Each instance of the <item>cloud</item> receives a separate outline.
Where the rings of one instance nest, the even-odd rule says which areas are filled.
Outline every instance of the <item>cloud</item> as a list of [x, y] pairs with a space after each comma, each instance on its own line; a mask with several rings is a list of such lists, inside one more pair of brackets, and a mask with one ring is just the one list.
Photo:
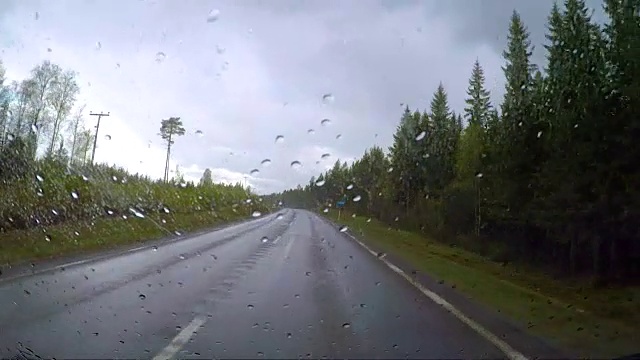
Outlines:
[[[506, 5], [501, 1], [466, 2], [422, 1], [263, 1], [247, 2], [225, 1], [110, 1], [72, 2], [26, 1], [4, 2], [0, 5], [2, 57], [11, 79], [25, 79], [32, 67], [46, 59], [78, 72], [81, 95], [77, 103], [86, 103], [88, 111], [108, 111], [112, 114], [101, 123], [96, 159], [161, 178], [165, 159], [165, 147], [157, 135], [161, 119], [179, 115], [188, 131], [176, 140], [171, 157], [171, 169], [178, 165], [190, 178], [198, 180], [206, 167], [211, 169], [218, 180], [233, 183], [246, 181], [260, 192], [278, 191], [308, 182], [310, 177], [331, 166], [336, 159], [351, 161], [375, 144], [387, 149], [402, 112], [402, 104], [425, 110], [440, 81], [447, 87], [452, 109], [462, 112], [468, 78], [476, 57], [484, 67], [494, 101], [498, 101], [503, 91], [501, 50], [505, 43], [509, 16], [514, 6], [520, 10], [538, 48], [543, 38], [545, 19], [552, 2], [533, 3], [519, 0]], [[206, 18], [213, 8], [220, 12], [217, 20], [209, 23]], [[323, 95], [331, 93], [335, 101], [323, 103]], [[86, 116], [87, 126], [94, 126], [96, 118]], [[301, 161], [301, 169], [291, 168], [291, 161]], [[265, 158], [272, 160], [268, 168], [260, 165]], [[255, 177], [248, 174], [253, 168], [261, 169]], [[329, 126], [320, 125], [324, 118], [332, 120]], [[276, 136], [284, 136], [284, 142], [275, 143]], [[326, 153], [332, 154], [328, 160], [320, 158]]]

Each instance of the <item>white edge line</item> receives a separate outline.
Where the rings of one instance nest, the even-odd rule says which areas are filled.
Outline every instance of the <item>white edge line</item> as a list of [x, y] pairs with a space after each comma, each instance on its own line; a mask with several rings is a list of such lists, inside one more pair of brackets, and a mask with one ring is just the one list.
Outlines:
[[384, 256], [378, 257], [378, 254], [371, 249], [348, 232], [347, 235], [369, 252], [380, 260], [392, 270], [401, 276], [415, 287], [426, 296], [437, 304], [442, 306], [457, 318], [476, 332], [503, 352], [510, 360], [528, 360], [526, 356], [516, 350], [504, 341], [465, 315], [450, 303], [432, 291], [428, 289], [408, 275], [401, 269], [384, 258]]
[[174, 338], [160, 353], [153, 357], [153, 360], [163, 360], [172, 359], [182, 348], [191, 338], [200, 327], [206, 322], [206, 318], [200, 317], [196, 317], [190, 322], [188, 326], [183, 329]]

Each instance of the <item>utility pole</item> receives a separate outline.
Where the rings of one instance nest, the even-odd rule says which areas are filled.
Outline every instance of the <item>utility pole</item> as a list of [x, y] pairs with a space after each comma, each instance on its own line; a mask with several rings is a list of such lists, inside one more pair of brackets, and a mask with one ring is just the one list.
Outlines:
[[110, 112], [106, 113], [96, 113], [90, 112], [91, 117], [92, 116], [98, 116], [98, 120], [97, 122], [95, 135], [91, 159], [91, 163], [93, 166], [95, 153], [97, 142], [97, 140], [100, 123], [101, 117], [110, 115]]

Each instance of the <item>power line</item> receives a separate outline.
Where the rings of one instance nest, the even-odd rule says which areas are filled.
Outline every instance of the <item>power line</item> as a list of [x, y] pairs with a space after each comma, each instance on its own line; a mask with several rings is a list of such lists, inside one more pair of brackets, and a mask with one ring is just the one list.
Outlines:
[[98, 133], [100, 124], [101, 117], [110, 115], [110, 112], [106, 113], [96, 113], [90, 112], [91, 117], [92, 116], [98, 116], [98, 120], [97, 122], [95, 135], [91, 159], [91, 164], [95, 163], [94, 162], [95, 153], [97, 142]]

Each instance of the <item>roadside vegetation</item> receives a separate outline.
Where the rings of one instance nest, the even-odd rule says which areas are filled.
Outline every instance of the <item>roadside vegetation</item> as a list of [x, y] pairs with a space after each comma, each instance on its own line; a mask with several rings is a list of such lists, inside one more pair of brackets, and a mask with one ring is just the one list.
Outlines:
[[436, 89], [428, 109], [405, 107], [389, 151], [373, 146], [351, 165], [337, 160], [333, 168], [311, 179], [309, 184], [272, 196], [290, 206], [335, 213], [338, 202], [345, 201], [343, 213], [356, 216], [341, 219], [348, 225], [354, 225], [387, 250], [399, 254], [419, 268], [456, 283], [464, 291], [521, 321], [524, 326], [575, 348], [597, 348], [606, 356], [636, 351], [632, 345], [640, 343], [637, 324], [640, 319], [640, 166], [640, 147], [636, 143], [640, 136], [640, 0], [607, 0], [602, 3], [609, 21], [599, 26], [590, 17], [591, 12], [581, 0], [567, 0], [551, 9], [547, 22], [546, 64], [532, 64], [527, 28], [516, 11], [512, 15], [504, 56], [505, 93], [499, 104], [492, 104], [480, 61], [471, 64], [465, 109], [451, 110], [443, 83]]
[[[0, 63], [0, 267], [28, 261], [101, 249], [163, 237], [177, 236], [186, 232], [248, 217], [256, 211], [265, 212], [259, 198], [239, 184], [231, 185], [215, 184], [210, 170], [206, 170], [198, 184], [186, 181], [178, 170], [169, 178], [169, 158], [172, 145], [185, 131], [179, 118], [173, 117], [159, 122], [160, 136], [167, 146], [167, 158], [164, 180], [154, 180], [146, 176], [128, 173], [125, 169], [93, 163], [92, 155], [96, 133], [87, 127], [83, 118], [84, 106], [76, 106], [76, 98], [80, 90], [73, 72], [46, 61], [32, 69], [30, 77], [20, 82], [5, 84], [4, 69]], [[106, 142], [111, 138], [105, 135]]]

